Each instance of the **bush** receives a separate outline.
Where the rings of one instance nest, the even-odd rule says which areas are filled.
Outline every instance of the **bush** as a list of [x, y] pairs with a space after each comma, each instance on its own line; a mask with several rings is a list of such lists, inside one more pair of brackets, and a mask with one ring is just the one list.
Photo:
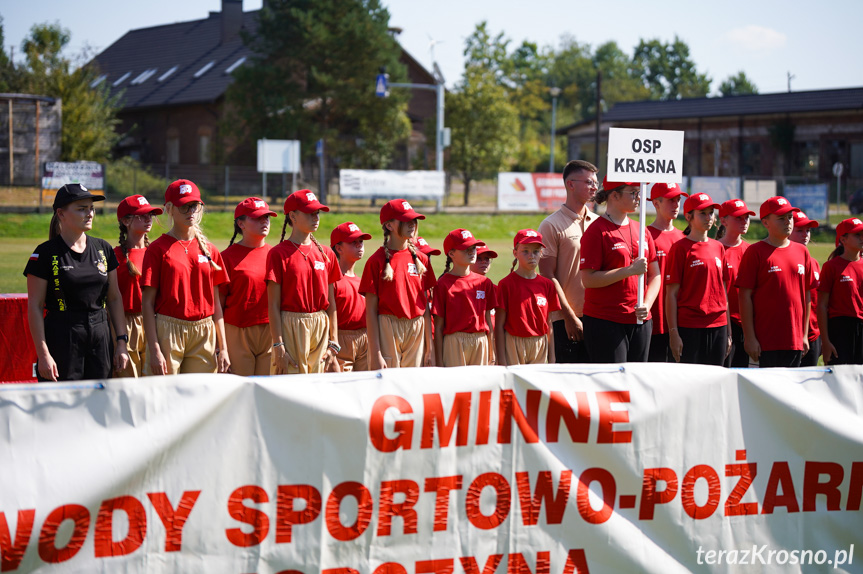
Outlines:
[[112, 196], [119, 199], [136, 194], [143, 195], [152, 200], [152, 198], [161, 199], [167, 185], [164, 178], [151, 172], [136, 160], [129, 157], [124, 157], [119, 159], [108, 162], [106, 166], [106, 192], [108, 196]]

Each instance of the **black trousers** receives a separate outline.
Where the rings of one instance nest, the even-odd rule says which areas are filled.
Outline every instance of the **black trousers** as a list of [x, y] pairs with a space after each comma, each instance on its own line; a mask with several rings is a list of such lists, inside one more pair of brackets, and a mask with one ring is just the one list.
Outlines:
[[724, 366], [735, 368], [748, 368], [749, 364], [749, 357], [746, 352], [744, 346], [744, 339], [742, 325], [732, 319], [731, 324], [732, 347], [724, 362]]
[[794, 368], [799, 367], [802, 356], [802, 350], [777, 350], [773, 351], [762, 351], [759, 358], [759, 368], [765, 368], [783, 367]]
[[[58, 380], [71, 380], [104, 379], [110, 378], [113, 366], [113, 343], [109, 327], [107, 310], [102, 309], [91, 313], [70, 311], [51, 312], [45, 317], [44, 324], [46, 344], [58, 368]], [[38, 381], [47, 381], [38, 375]]]
[[651, 336], [650, 347], [649, 349], [648, 362], [675, 362], [670, 351], [669, 342], [669, 333], [664, 333], [662, 334], [655, 334]]
[[583, 319], [587, 350], [592, 363], [646, 362], [648, 358], [652, 327], [652, 320], [647, 321], [640, 325], [634, 324], [624, 324], [592, 317], [585, 315]]
[[566, 334], [565, 320], [559, 320], [552, 323], [555, 349], [555, 357], [556, 363], [589, 363], [590, 361], [587, 351], [585, 341], [571, 341]]
[[837, 357], [830, 361], [829, 365], [848, 364], [863, 364], [863, 320], [849, 316], [828, 318], [828, 330], [831, 342], [836, 349]]
[[819, 357], [821, 356], [822, 346], [821, 338], [820, 336], [813, 340], [809, 340], [809, 351], [802, 357], [800, 366], [804, 367], [811, 366], [817, 366]]
[[726, 326], [709, 328], [679, 328], [679, 333], [683, 343], [683, 348], [681, 352], [681, 363], [722, 366], [726, 357], [727, 343], [727, 330]]

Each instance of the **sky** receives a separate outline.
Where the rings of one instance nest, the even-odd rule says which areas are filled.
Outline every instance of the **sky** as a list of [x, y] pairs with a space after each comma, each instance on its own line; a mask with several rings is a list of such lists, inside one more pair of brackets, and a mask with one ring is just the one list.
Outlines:
[[[858, 60], [863, 51], [863, 35], [859, 30], [863, 17], [863, 3], [859, 0], [823, 0], [819, 3], [797, 0], [723, 0], [718, 2], [663, 0], [608, 0], [592, 3], [576, 0], [435, 0], [381, 0], [391, 13], [390, 25], [404, 29], [398, 41], [424, 66], [431, 68], [432, 50], [449, 87], [453, 87], [462, 75], [464, 42], [479, 22], [486, 20], [493, 35], [502, 31], [515, 47], [525, 40], [544, 46], [556, 46], [565, 34], [593, 47], [614, 39], [630, 55], [640, 38], [670, 42], [676, 35], [687, 43], [698, 70], [712, 78], [711, 93], [716, 93], [721, 82], [742, 69], [762, 93], [788, 91], [788, 72], [792, 73], [791, 89], [796, 91], [863, 86], [863, 66]], [[0, 0], [7, 52], [13, 46], [17, 57], [22, 41], [33, 24], [56, 21], [71, 31], [70, 56], [79, 53], [86, 47], [100, 52], [131, 29], [204, 18], [221, 8], [221, 0]], [[243, 0], [245, 11], [261, 8], [262, 0]]]

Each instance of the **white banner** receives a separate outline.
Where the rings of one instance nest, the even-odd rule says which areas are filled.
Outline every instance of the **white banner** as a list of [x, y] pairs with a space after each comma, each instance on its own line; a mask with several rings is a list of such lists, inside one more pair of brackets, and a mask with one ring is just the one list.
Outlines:
[[257, 141], [257, 172], [262, 173], [299, 173], [301, 169], [301, 142], [297, 140], [272, 140], [262, 139]]
[[419, 171], [367, 170], [341, 169], [340, 174], [339, 194], [344, 197], [378, 198], [438, 198], [443, 197], [445, 190], [445, 173], [436, 171]]
[[[690, 180], [691, 189], [690, 194], [705, 193], [709, 195], [715, 202], [720, 204], [728, 200], [741, 198], [740, 182], [740, 178], [732, 177], [692, 177]], [[752, 209], [752, 205], [748, 205]]]
[[46, 162], [43, 168], [42, 189], [54, 191], [69, 183], [79, 183], [91, 190], [101, 191], [105, 189], [104, 180], [104, 166], [99, 162], [83, 161], [79, 162]]
[[244, 379], [227, 375], [189, 375], [87, 384], [0, 385], [0, 568], [3, 572], [375, 574], [396, 573], [625, 573], [861, 571], [863, 534], [860, 507], [863, 484], [863, 368], [740, 370], [670, 364], [630, 364], [387, 370], [377, 373]]

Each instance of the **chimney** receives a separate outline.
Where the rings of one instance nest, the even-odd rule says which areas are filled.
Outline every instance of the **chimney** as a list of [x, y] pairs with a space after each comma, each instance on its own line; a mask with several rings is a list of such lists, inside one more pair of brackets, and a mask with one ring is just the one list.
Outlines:
[[221, 0], [222, 9], [221, 14], [221, 43], [224, 44], [236, 38], [243, 24], [243, 9], [242, 0]]

